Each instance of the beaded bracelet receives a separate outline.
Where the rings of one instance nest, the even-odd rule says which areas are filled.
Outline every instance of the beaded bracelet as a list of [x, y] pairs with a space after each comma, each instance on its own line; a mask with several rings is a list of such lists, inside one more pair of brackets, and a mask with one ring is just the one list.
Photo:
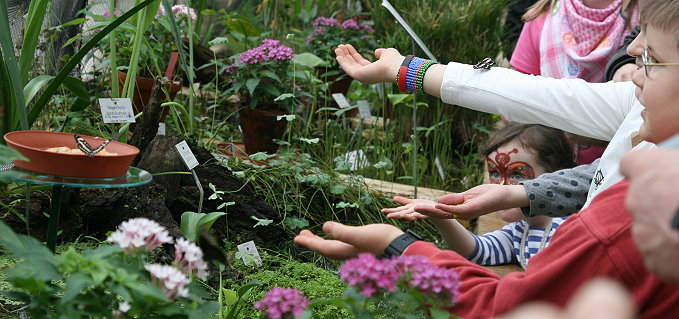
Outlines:
[[400, 92], [404, 93], [408, 92], [406, 88], [406, 80], [407, 72], [409, 64], [413, 58], [415, 56], [413, 55], [407, 55], [404, 59], [400, 68], [398, 72], [396, 81]]
[[423, 88], [424, 77], [429, 67], [437, 63], [431, 60], [427, 60], [418, 70], [416, 74], [415, 83], [415, 90], [417, 94], [424, 94], [424, 86]]
[[418, 57], [414, 57], [409, 64], [407, 72], [406, 81], [406, 86], [407, 92], [414, 92], [415, 88], [415, 78], [417, 71], [426, 61], [426, 60]]

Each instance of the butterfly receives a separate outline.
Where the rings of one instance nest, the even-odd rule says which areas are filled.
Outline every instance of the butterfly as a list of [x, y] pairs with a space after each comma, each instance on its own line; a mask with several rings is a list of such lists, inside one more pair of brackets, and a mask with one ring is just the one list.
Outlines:
[[222, 265], [229, 265], [225, 251], [223, 246], [219, 244], [215, 236], [204, 227], [199, 228], [199, 234], [197, 242], [199, 246], [203, 252], [206, 260], [215, 260], [219, 261]]
[[74, 134], [74, 138], [76, 143], [76, 146], [85, 154], [89, 157], [93, 157], [94, 156], [105, 148], [105, 146], [111, 142], [111, 140], [107, 139], [100, 145], [97, 148], [93, 149], [92, 148], [86, 140], [80, 136], [76, 134]]

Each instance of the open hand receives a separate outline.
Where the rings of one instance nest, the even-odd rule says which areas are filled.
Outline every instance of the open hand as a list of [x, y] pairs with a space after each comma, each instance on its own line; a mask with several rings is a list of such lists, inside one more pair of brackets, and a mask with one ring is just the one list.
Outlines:
[[404, 58], [397, 50], [392, 48], [386, 49], [379, 49], [375, 50], [375, 57], [379, 59], [374, 62], [370, 62], [360, 55], [352, 45], [348, 44], [341, 44], [335, 49], [336, 59], [340, 67], [351, 77], [365, 84], [381, 83], [386, 82], [395, 82], [400, 65]]
[[416, 211], [434, 218], [451, 218], [470, 219], [493, 212], [511, 208], [529, 206], [528, 198], [524, 188], [520, 185], [511, 185], [483, 184], [470, 189], [461, 193], [453, 193], [442, 196], [438, 199], [438, 203], [434, 207], [418, 206]]
[[390, 243], [404, 232], [392, 225], [384, 224], [372, 224], [361, 226], [349, 226], [335, 222], [326, 222], [323, 227], [323, 232], [333, 239], [326, 239], [314, 234], [308, 230], [303, 230], [294, 239], [295, 243], [308, 248], [319, 253], [327, 258], [337, 260], [343, 260], [355, 257], [360, 253], [365, 252], [380, 256], [384, 250]]

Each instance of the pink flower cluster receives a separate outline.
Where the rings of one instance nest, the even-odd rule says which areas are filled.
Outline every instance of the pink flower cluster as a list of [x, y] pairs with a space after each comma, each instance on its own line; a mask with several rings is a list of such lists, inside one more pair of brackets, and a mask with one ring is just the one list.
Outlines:
[[265, 313], [266, 316], [272, 319], [278, 319], [301, 316], [309, 303], [308, 299], [302, 295], [300, 291], [296, 289], [275, 287], [264, 295], [254, 306], [254, 308]]
[[[327, 33], [327, 36], [332, 36], [336, 35], [340, 38], [335, 40], [341, 40], [345, 38], [345, 36], [357, 33], [367, 33], [371, 34], [374, 33], [374, 29], [368, 25], [363, 25], [358, 21], [354, 19], [348, 19], [341, 23], [336, 18], [319, 17], [312, 22], [312, 26], [316, 27], [313, 33], [306, 37], [306, 43], [311, 43], [314, 39]], [[365, 36], [360, 36], [363, 40]]]
[[150, 251], [154, 250], [159, 246], [166, 243], [172, 243], [173, 239], [169, 235], [167, 230], [156, 222], [145, 218], [134, 218], [121, 223], [116, 231], [109, 236], [107, 240], [114, 243], [123, 249], [126, 253], [136, 252], [144, 249]]
[[156, 284], [167, 297], [173, 300], [182, 297], [188, 297], [188, 290], [185, 286], [192, 281], [183, 273], [178, 269], [172, 266], [157, 264], [149, 264], [144, 267], [150, 273], [153, 283]]
[[204, 280], [207, 278], [208, 272], [208, 266], [207, 262], [203, 260], [203, 251], [196, 245], [183, 238], [178, 238], [175, 244], [175, 257], [173, 264], [180, 268], [188, 276], [195, 276]]
[[[192, 21], [196, 21], [197, 17], [194, 9], [189, 7], [185, 5], [174, 5], [171, 9], [176, 19], [180, 19], [182, 17], [190, 17]], [[161, 4], [156, 14], [156, 18], [163, 16], [166, 13], [164, 5]]]
[[[106, 12], [102, 14], [103, 17], [109, 19], [111, 15], [110, 11], [106, 11]], [[114, 16], [117, 17], [121, 15], [121, 11], [119, 10], [114, 10]]]
[[287, 61], [294, 58], [294, 53], [291, 48], [280, 44], [279, 40], [265, 39], [260, 46], [241, 53], [240, 58], [240, 62], [247, 64], [257, 64], [261, 62], [272, 61]]
[[459, 282], [459, 277], [457, 272], [446, 268], [435, 266], [429, 263], [425, 257], [421, 256], [406, 256], [392, 259], [399, 271], [406, 274], [407, 279], [405, 279], [406, 285], [417, 289], [424, 294], [434, 295], [438, 297], [437, 299], [446, 302], [448, 306], [452, 306], [459, 296], [459, 292], [458, 288]]
[[436, 296], [438, 300], [444, 301], [448, 305], [452, 305], [459, 295], [458, 287], [459, 283], [459, 278], [456, 272], [448, 269], [431, 265], [423, 256], [401, 256], [391, 259], [378, 259], [371, 254], [364, 253], [353, 259], [347, 261], [340, 268], [340, 278], [352, 286], [358, 287], [363, 295], [370, 297], [377, 292], [395, 291], [400, 280], [408, 287], [417, 289], [424, 294]]
[[387, 291], [394, 292], [401, 274], [394, 265], [392, 260], [379, 260], [373, 254], [364, 253], [355, 258], [349, 260], [339, 267], [340, 278], [352, 286], [358, 287], [363, 295], [370, 297], [377, 292], [383, 293]]

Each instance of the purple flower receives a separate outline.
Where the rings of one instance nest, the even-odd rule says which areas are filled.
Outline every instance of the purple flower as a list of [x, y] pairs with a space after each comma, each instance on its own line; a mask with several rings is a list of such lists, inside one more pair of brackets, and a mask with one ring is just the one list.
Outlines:
[[178, 269], [172, 266], [156, 264], [149, 264], [144, 267], [150, 273], [152, 280], [168, 298], [173, 299], [173, 300], [179, 297], [188, 297], [188, 290], [185, 286], [190, 283], [190, 279]]
[[321, 27], [317, 28], [316, 28], [313, 33], [308, 36], [307, 35], [306, 42], [307, 44], [312, 42], [314, 38], [325, 33], [326, 29]]
[[362, 28], [357, 21], [352, 19], [348, 19], [342, 23], [341, 28], [347, 30], [345, 29], [361, 30]]
[[177, 18], [178, 19], [182, 17], [190, 17], [192, 21], [196, 21], [197, 17], [194, 9], [186, 6], [187, 5], [176, 5], [172, 7], [172, 11], [176, 19]]
[[266, 316], [272, 319], [282, 319], [285, 315], [297, 317], [301, 316], [310, 302], [302, 294], [299, 290], [291, 288], [285, 288], [275, 287], [264, 295], [255, 305], [254, 308], [265, 313]]
[[369, 33], [373, 33], [375, 32], [372, 26], [368, 25], [362, 25], [361, 27], [364, 31]]
[[122, 248], [126, 253], [134, 252], [145, 249], [151, 251], [163, 244], [174, 242], [167, 230], [156, 222], [145, 218], [135, 218], [124, 222], [119, 225], [117, 230], [109, 236], [107, 240], [116, 244]]
[[458, 284], [459, 286], [459, 275], [454, 271], [446, 268], [435, 266], [429, 263], [425, 257], [421, 256], [402, 256], [393, 259], [394, 265], [398, 270], [406, 275], [405, 281], [408, 286], [418, 289], [425, 294], [435, 295], [440, 300], [445, 302], [447, 306], [452, 306], [459, 295]]
[[240, 58], [240, 62], [247, 64], [255, 64], [268, 61], [288, 61], [294, 57], [294, 53], [292, 49], [286, 46], [280, 44], [279, 40], [265, 39], [260, 46], [241, 53]]
[[319, 17], [312, 22], [312, 26], [316, 27], [321, 26], [336, 26], [340, 25], [339, 20], [332, 18], [323, 17]]
[[363, 253], [356, 258], [350, 259], [339, 267], [340, 278], [352, 286], [358, 287], [363, 295], [370, 297], [377, 292], [383, 292], [387, 291], [394, 292], [400, 275], [399, 271], [395, 268], [392, 260], [380, 260], [371, 254]]
[[195, 271], [197, 277], [205, 280], [208, 274], [207, 270], [209, 265], [203, 259], [203, 251], [196, 245], [183, 238], [178, 238], [175, 244], [175, 257], [173, 264], [182, 269], [187, 276], [192, 276]]

